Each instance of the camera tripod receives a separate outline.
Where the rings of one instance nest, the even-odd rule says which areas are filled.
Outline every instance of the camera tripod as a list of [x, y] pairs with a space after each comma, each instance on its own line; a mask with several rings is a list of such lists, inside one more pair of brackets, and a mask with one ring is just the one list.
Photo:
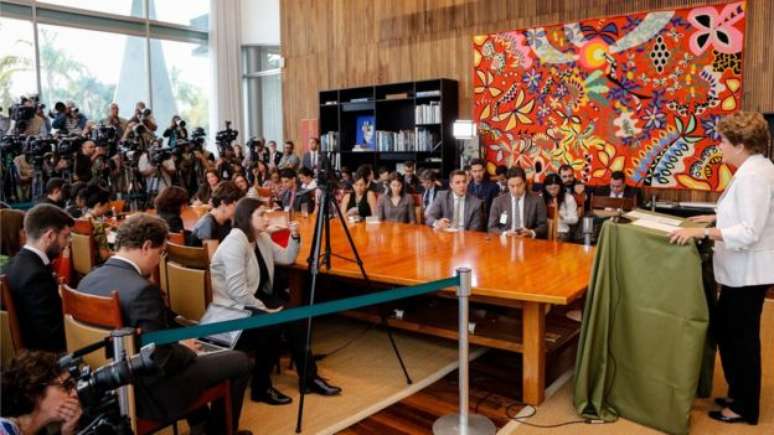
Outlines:
[[[331, 181], [327, 179], [328, 170], [321, 170], [318, 179], [318, 185], [322, 192], [312, 240], [312, 244], [308, 261], [311, 280], [309, 305], [314, 305], [318, 277], [322, 265], [330, 270], [332, 256], [348, 261], [356, 263], [369, 291], [372, 289], [372, 285], [348, 228], [346, 219], [337, 205], [334, 197], [331, 192], [333, 188]], [[305, 393], [307, 383], [308, 365], [311, 352], [311, 333], [312, 321], [310, 316], [306, 321], [305, 355], [301, 371], [301, 384], [299, 405], [297, 418], [296, 433], [300, 433], [302, 425]], [[331, 209], [335, 210], [355, 259], [333, 253], [331, 247], [331, 234], [330, 221], [333, 213]], [[386, 314], [384, 310], [380, 310], [381, 323], [386, 329], [392, 348], [406, 378], [406, 383], [411, 385], [412, 381], [396, 344], [391, 330], [387, 324]], [[325, 240], [324, 250], [321, 246], [323, 239]]]

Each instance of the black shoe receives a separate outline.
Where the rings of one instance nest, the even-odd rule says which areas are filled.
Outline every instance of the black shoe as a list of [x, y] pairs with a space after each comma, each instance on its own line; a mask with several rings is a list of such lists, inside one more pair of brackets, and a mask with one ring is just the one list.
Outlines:
[[270, 387], [261, 394], [257, 394], [254, 392], [251, 393], [251, 397], [252, 401], [258, 402], [262, 402], [266, 403], [270, 405], [284, 405], [289, 404], [293, 401], [291, 398], [285, 395], [276, 389], [272, 387]]
[[714, 398], [714, 402], [718, 405], [725, 408], [729, 407], [733, 404], [733, 400], [730, 399], [725, 397]]
[[317, 377], [308, 383], [307, 387], [303, 389], [304, 394], [314, 393], [319, 394], [325, 396], [332, 396], [340, 394], [342, 390], [340, 387], [333, 386], [329, 384], [319, 377]]
[[726, 423], [738, 423], [747, 422], [747, 420], [742, 416], [728, 417], [722, 414], [722, 411], [709, 411], [709, 417], [713, 419]]

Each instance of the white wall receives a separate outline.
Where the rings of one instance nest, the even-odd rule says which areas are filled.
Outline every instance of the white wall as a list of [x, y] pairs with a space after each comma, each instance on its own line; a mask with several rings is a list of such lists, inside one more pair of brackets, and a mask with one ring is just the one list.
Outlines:
[[280, 9], [279, 0], [241, 0], [242, 45], [280, 45]]

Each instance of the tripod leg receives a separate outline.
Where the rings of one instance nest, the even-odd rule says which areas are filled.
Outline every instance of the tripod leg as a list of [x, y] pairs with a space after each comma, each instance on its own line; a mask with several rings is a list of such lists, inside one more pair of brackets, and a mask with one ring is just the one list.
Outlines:
[[[361, 258], [360, 257], [340, 209], [333, 203], [332, 205], [336, 210], [343, 229], [360, 270], [369, 291], [372, 291], [372, 284], [366, 272]], [[407, 384], [412, 384], [413, 382], [409, 374], [393, 336], [392, 331], [387, 322], [385, 313], [383, 309], [380, 309], [381, 323], [385, 328], [394, 352], [399, 363], [406, 378]], [[329, 196], [328, 200], [333, 201]], [[330, 246], [326, 247], [330, 250]]]

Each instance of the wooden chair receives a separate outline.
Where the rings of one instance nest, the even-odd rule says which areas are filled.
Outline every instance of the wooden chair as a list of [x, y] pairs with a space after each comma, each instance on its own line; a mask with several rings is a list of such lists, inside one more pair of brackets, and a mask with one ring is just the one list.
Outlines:
[[613, 198], [605, 196], [592, 195], [591, 200], [591, 209], [606, 209], [606, 208], [618, 210], [619, 209], [626, 211], [632, 210], [636, 206], [634, 198]]
[[270, 188], [258, 187], [260, 188], [256, 188], [256, 189], [258, 196], [263, 198], [267, 197], [271, 198], [273, 196], [272, 191]]
[[287, 247], [289, 241], [290, 235], [290, 229], [284, 228], [277, 231], [271, 232], [271, 239], [277, 244], [283, 247]]
[[0, 303], [3, 307], [0, 311], [0, 356], [2, 357], [1, 366], [6, 367], [12, 357], [24, 349], [24, 346], [18, 319], [10, 288], [7, 282], [5, 275], [0, 275]]
[[92, 270], [96, 263], [96, 247], [93, 235], [93, 226], [89, 220], [85, 219], [77, 219], [74, 226], [71, 234], [72, 238], [71, 245], [71, 255], [73, 270], [81, 276], [84, 276]]
[[[65, 318], [65, 329], [68, 352], [103, 339], [110, 335], [111, 331], [124, 326], [118, 293], [114, 290], [109, 297], [86, 294], [62, 284], [60, 290]], [[188, 408], [184, 415], [202, 407], [211, 402], [222, 401], [225, 411], [227, 433], [233, 433], [231, 409], [230, 388], [230, 381], [225, 381], [203, 392]], [[159, 421], [142, 419], [135, 416], [134, 400], [131, 400], [131, 415], [135, 433], [139, 435], [150, 434], [170, 425], [176, 425], [176, 421]], [[107, 361], [103, 352], [94, 352], [83, 359], [94, 368], [104, 365]], [[134, 349], [130, 348], [127, 353], [134, 353]], [[130, 386], [131, 396], [133, 391]]]
[[417, 224], [424, 224], [424, 208], [422, 204], [422, 195], [418, 193], [411, 193], [414, 203], [414, 207], [415, 219]]
[[125, 202], [126, 201], [118, 199], [120, 200], [115, 200], [111, 202], [111, 209], [115, 211], [118, 215], [119, 214], [123, 213], [125, 206]]
[[211, 281], [209, 269], [209, 257], [206, 247], [190, 247], [169, 242], [167, 246], [167, 250], [165, 258], [166, 290], [170, 309], [187, 319], [199, 321], [212, 299]]
[[180, 232], [181, 233], [174, 233], [170, 232], [168, 235], [167, 240], [170, 242], [180, 245], [185, 245], [185, 238], [184, 233]]
[[559, 217], [557, 212], [557, 208], [555, 204], [553, 204], [547, 207], [547, 240], [557, 240], [559, 235], [558, 228], [559, 221]]

